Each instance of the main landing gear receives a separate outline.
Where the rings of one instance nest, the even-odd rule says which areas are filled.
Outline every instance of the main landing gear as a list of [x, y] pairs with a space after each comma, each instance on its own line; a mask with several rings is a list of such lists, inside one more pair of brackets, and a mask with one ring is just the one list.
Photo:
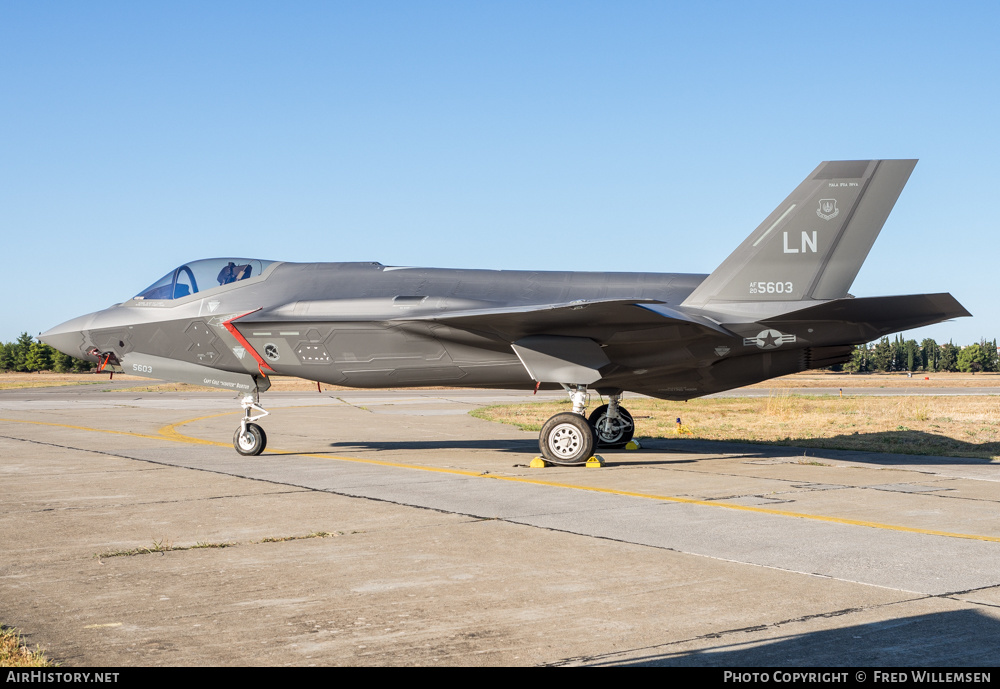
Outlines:
[[632, 440], [634, 433], [634, 423], [631, 415], [625, 408], [620, 406], [620, 395], [613, 395], [609, 404], [600, 406], [592, 412], [589, 418], [589, 423], [593, 429], [597, 438], [599, 447], [616, 448], [623, 448]]
[[621, 393], [611, 394], [609, 404], [600, 406], [587, 419], [585, 415], [587, 394], [585, 385], [564, 385], [573, 403], [573, 411], [556, 414], [543, 424], [539, 438], [539, 448], [544, 459], [555, 464], [572, 465], [585, 463], [593, 454], [596, 447], [617, 448], [623, 447], [633, 438], [634, 424], [631, 416], [625, 408], [620, 406]]
[[[244, 411], [244, 416], [239, 427], [234, 434], [234, 447], [239, 454], [246, 456], [257, 456], [266, 448], [267, 438], [263, 428], [254, 423], [270, 413], [261, 407], [254, 395], [245, 395], [240, 403]], [[251, 415], [251, 409], [259, 413]]]

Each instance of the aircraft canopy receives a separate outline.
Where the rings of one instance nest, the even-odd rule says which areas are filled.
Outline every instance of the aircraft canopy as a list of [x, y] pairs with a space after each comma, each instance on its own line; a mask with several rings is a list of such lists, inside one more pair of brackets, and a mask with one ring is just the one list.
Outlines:
[[165, 300], [178, 299], [200, 292], [204, 292], [215, 288], [261, 275], [265, 268], [274, 261], [240, 258], [217, 258], [195, 261], [178, 267], [135, 296], [135, 299]]

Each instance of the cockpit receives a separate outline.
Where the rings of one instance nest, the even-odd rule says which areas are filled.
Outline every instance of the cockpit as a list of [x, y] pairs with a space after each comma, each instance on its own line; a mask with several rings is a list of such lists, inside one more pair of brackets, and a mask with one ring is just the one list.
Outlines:
[[165, 300], [180, 299], [196, 293], [243, 281], [260, 276], [273, 261], [239, 258], [219, 258], [195, 261], [178, 267], [138, 294], [133, 298], [143, 300]]

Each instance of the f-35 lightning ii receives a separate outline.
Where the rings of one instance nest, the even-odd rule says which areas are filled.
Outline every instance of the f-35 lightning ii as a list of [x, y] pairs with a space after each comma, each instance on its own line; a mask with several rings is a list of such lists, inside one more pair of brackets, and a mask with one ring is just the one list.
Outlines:
[[[848, 361], [855, 346], [894, 332], [970, 315], [949, 293], [857, 298], [847, 292], [916, 164], [915, 160], [823, 161], [711, 275], [635, 273], [498, 271], [391, 267], [376, 263], [296, 263], [240, 258], [206, 259], [180, 266], [126, 302], [68, 321], [39, 336], [58, 350], [118, 371], [242, 392], [243, 417], [233, 444], [243, 456], [264, 451], [267, 437], [257, 421], [267, 414], [259, 402], [273, 375], [295, 376], [323, 383], [368, 388], [439, 386], [529, 389], [565, 387], [574, 411], [556, 414], [544, 424], [538, 441], [542, 455], [550, 462], [568, 465], [584, 463], [598, 447], [622, 447], [633, 437], [633, 419], [620, 402], [625, 390], [667, 400], [686, 400], [791, 373]], [[609, 402], [585, 416], [588, 388], [608, 397]]]

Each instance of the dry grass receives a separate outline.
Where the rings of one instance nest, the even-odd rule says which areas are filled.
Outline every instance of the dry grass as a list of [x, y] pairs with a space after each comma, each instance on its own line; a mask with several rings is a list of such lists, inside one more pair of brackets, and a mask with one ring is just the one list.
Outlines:
[[[801, 396], [778, 390], [769, 397], [753, 398], [700, 399], [684, 403], [645, 399], [629, 399], [624, 403], [635, 419], [637, 437], [676, 438], [676, 419], [680, 417], [693, 438], [879, 452], [1000, 459], [1000, 396], [933, 396], [871, 397]], [[477, 417], [516, 425], [526, 430], [537, 431], [548, 417], [557, 412], [570, 410], [568, 403], [542, 403], [485, 407], [472, 412]]]
[[949, 387], [987, 387], [1000, 389], [1000, 373], [969, 373], [949, 372], [931, 373], [914, 372], [910, 378], [904, 373], [873, 373], [853, 374], [822, 371], [809, 371], [776, 378], [746, 387], [756, 389], [809, 388], [890, 388], [919, 389]]
[[[112, 378], [108, 371], [100, 373], [58, 373], [50, 372], [18, 373], [14, 372], [0, 373], [0, 390], [23, 389], [77, 385], [104, 385], [108, 383], [135, 382], [135, 387], [106, 389], [115, 392], [219, 392], [220, 389], [184, 383], [164, 382], [131, 374], [117, 373]], [[292, 377], [271, 376], [271, 391], [299, 391], [317, 392], [317, 382]], [[322, 384], [323, 391], [349, 388]]]
[[154, 540], [151, 546], [146, 546], [129, 549], [106, 551], [93, 555], [98, 560], [116, 557], [124, 557], [148, 554], [209, 548], [221, 548], [232, 547], [238, 544], [234, 542], [198, 542], [194, 545], [188, 546], [175, 546], [164, 539], [158, 541]]
[[0, 390], [23, 389], [27, 389], [49, 387], [56, 387], [95, 384], [104, 381], [59, 381], [55, 382], [43, 381], [29, 381], [6, 382], [0, 382]]
[[[23, 382], [35, 382], [48, 385], [103, 382], [109, 378], [109, 372], [97, 373], [93, 372], [87, 373], [58, 373], [49, 371], [28, 373], [22, 372], [6, 372], [0, 373], [0, 384]], [[138, 381], [149, 380], [141, 377], [122, 374], [116, 374], [115, 378]]]
[[[315, 531], [308, 534], [272, 537], [266, 537], [258, 541], [250, 541], [242, 543], [232, 541], [218, 542], [198, 542], [194, 545], [184, 546], [176, 546], [166, 539], [153, 540], [151, 545], [126, 549], [110, 550], [99, 553], [95, 553], [94, 558], [100, 560], [118, 557], [127, 557], [150, 554], [213, 548], [217, 549], [248, 545], [271, 543], [318, 538], [328, 538], [342, 536], [344, 532]], [[352, 534], [360, 533], [355, 530]]]
[[304, 535], [277, 537], [268, 537], [261, 539], [260, 543], [272, 543], [315, 538], [326, 538], [337, 537], [344, 534], [341, 532], [332, 532], [319, 531]]
[[[995, 387], [1000, 394], [1000, 373], [927, 373], [914, 373], [911, 379], [904, 374], [849, 374], [820, 371], [810, 371], [786, 376], [749, 386], [756, 389], [825, 388], [829, 389], [862, 387], [922, 389], [941, 387]], [[38, 373], [0, 373], [0, 390], [10, 389], [105, 383], [109, 381], [109, 373], [63, 373], [42, 372]], [[113, 383], [136, 381], [136, 387], [115, 389], [126, 392], [188, 392], [219, 391], [218, 389], [183, 383], [162, 383], [143, 377], [120, 373], [114, 376]], [[286, 392], [314, 392], [318, 388], [316, 382], [293, 377], [271, 376], [271, 391]], [[323, 391], [349, 390], [355, 388], [322, 384]], [[423, 386], [417, 389], [452, 389], [445, 386]]]
[[[103, 389], [104, 392], [221, 392], [221, 389], [185, 383], [165, 382], [130, 374], [116, 373], [112, 379], [108, 371], [100, 373], [59, 373], [47, 372], [25, 373], [0, 373], [0, 390], [65, 386], [70, 385], [103, 385], [108, 383], [135, 382], [136, 386], [123, 388], [119, 387]], [[269, 392], [317, 392], [317, 382], [294, 377], [272, 375]], [[324, 384], [320, 385], [323, 392], [359, 389], [348, 387]], [[414, 389], [454, 389], [449, 387], [431, 386], [422, 386]]]
[[0, 626], [0, 667], [53, 667], [54, 665], [39, 648], [32, 650], [26, 646], [16, 629]]

